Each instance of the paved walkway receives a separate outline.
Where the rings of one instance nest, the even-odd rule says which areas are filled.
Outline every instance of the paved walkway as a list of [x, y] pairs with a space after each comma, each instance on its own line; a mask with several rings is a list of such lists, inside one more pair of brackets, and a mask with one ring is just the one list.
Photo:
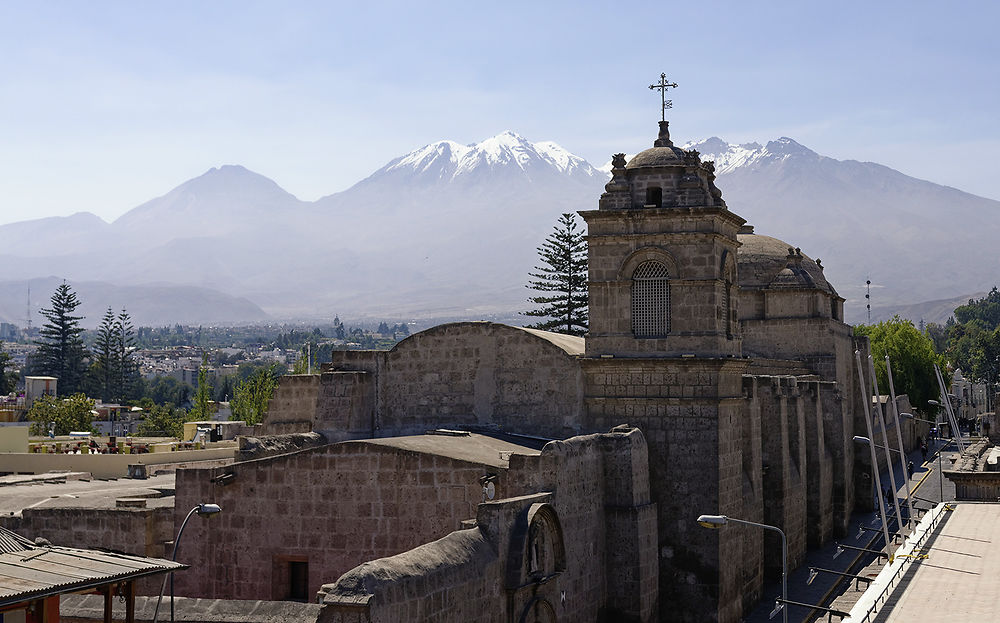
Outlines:
[[[790, 572], [787, 583], [789, 600], [812, 604], [831, 604], [835, 608], [846, 612], [866, 588], [866, 582], [860, 581], [860, 590], [855, 590], [855, 580], [827, 573], [819, 573], [811, 584], [807, 584], [810, 566], [875, 578], [882, 566], [875, 555], [848, 549], [837, 556], [837, 543], [855, 547], [878, 550], [882, 548], [881, 522], [875, 512], [856, 512], [851, 517], [847, 533], [843, 538], [835, 539], [821, 548], [807, 552], [805, 562], [798, 568]], [[913, 477], [909, 479], [912, 494], [932, 502], [914, 500], [915, 506], [925, 509], [940, 500], [942, 484], [945, 499], [954, 499], [954, 484], [945, 479], [940, 484], [936, 448], [944, 447], [942, 462], [944, 469], [949, 469], [951, 465], [949, 458], [956, 446], [937, 441], [932, 447], [925, 464], [918, 449], [906, 456], [915, 466]], [[760, 602], [744, 618], [745, 623], [763, 623], [771, 620], [769, 615], [775, 605], [774, 598], [781, 595], [780, 577], [777, 582], [765, 584]], [[788, 605], [788, 622], [800, 623], [827, 620], [825, 611]], [[894, 470], [901, 508], [905, 516], [905, 483], [902, 472], [897, 465]], [[888, 473], [884, 469], [881, 475], [883, 486], [888, 487]], [[895, 511], [890, 502], [889, 513], [894, 519]], [[780, 612], [772, 621], [782, 621]], [[862, 526], [875, 530], [859, 530]], [[863, 532], [862, 538], [857, 538], [859, 531]]]
[[959, 503], [936, 529], [924, 548], [927, 558], [914, 560], [891, 593], [888, 600], [879, 610], [874, 622], [904, 621], [908, 623], [924, 623], [954, 621], [982, 622], [997, 621], [1000, 616], [1000, 603], [997, 599], [997, 578], [1000, 573], [1000, 525], [997, 504]]

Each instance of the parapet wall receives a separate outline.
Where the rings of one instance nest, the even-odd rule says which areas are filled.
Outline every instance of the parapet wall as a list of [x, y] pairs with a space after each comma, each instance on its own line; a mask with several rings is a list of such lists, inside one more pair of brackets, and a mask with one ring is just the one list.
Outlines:
[[442, 538], [398, 555], [361, 564], [319, 591], [324, 607], [319, 620], [332, 623], [379, 623], [406, 620], [432, 620], [439, 623], [475, 621], [651, 621], [655, 618], [658, 575], [655, 504], [650, 503], [646, 441], [640, 431], [622, 426], [606, 434], [581, 436], [547, 444], [538, 456], [512, 455], [504, 489], [511, 497], [479, 503], [474, 528], [453, 532]]
[[[178, 595], [225, 599], [286, 599], [297, 590], [311, 597], [324, 584], [363, 562], [400, 553], [459, 528], [462, 521], [472, 518], [483, 493], [480, 479], [488, 470], [480, 464], [362, 441], [349, 441], [236, 464], [223, 468], [178, 470], [176, 477], [176, 508], [174, 520], [178, 526], [192, 506], [209, 499], [222, 507], [223, 512], [205, 521], [190, 521], [184, 536], [185, 561], [192, 567], [175, 578]], [[291, 568], [305, 569], [307, 587], [297, 586]], [[497, 486], [503, 491], [504, 479], [501, 469]]]

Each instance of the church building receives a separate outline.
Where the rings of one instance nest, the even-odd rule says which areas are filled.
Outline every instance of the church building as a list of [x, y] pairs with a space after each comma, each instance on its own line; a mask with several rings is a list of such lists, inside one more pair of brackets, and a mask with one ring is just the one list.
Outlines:
[[[615, 154], [610, 180], [595, 209], [583, 210], [589, 253], [589, 333], [582, 338], [486, 322], [453, 322], [412, 335], [388, 351], [342, 351], [318, 374], [283, 377], [261, 433], [276, 436], [272, 450], [246, 442], [246, 460], [225, 467], [179, 470], [176, 509], [210, 498], [228, 511], [195, 529], [191, 570], [177, 576], [178, 594], [228, 599], [319, 598], [327, 621], [667, 621], [736, 623], [762, 597], [763, 584], [781, 577], [781, 547], [774, 534], [741, 525], [707, 531], [695, 521], [700, 514], [718, 514], [779, 527], [787, 534], [790, 567], [802, 562], [807, 549], [844, 533], [856, 500], [853, 437], [863, 412], [852, 362], [856, 344], [843, 318], [843, 300], [824, 276], [822, 266], [792, 245], [757, 233], [723, 201], [711, 163], [673, 145], [664, 120], [652, 147], [632, 157]], [[305, 444], [276, 452], [283, 439]]]

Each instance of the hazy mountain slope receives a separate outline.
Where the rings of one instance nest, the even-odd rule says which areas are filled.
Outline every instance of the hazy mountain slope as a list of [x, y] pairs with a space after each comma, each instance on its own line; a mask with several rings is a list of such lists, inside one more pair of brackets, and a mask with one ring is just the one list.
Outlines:
[[6, 255], [37, 258], [55, 255], [65, 255], [83, 251], [97, 246], [109, 229], [109, 224], [90, 212], [79, 212], [67, 217], [49, 217], [12, 223], [0, 226], [1, 252]]
[[[176, 323], [187, 324], [223, 324], [233, 322], [251, 322], [267, 320], [268, 316], [261, 308], [245, 298], [233, 297], [202, 288], [171, 285], [120, 286], [98, 281], [73, 281], [69, 282], [81, 302], [75, 313], [86, 317], [81, 323], [86, 328], [96, 328], [109, 305], [116, 313], [124, 307], [129, 312], [135, 326], [162, 326]], [[50, 297], [62, 280], [54, 277], [12, 281], [0, 281], [0, 321], [11, 322], [24, 327], [29, 285], [31, 292], [32, 324], [39, 327], [45, 320], [38, 312], [50, 306]]]
[[[887, 320], [896, 315], [910, 320], [917, 326], [921, 321], [928, 323], [945, 324], [949, 318], [953, 316], [956, 307], [967, 304], [970, 299], [977, 299], [987, 296], [987, 291], [948, 299], [928, 301], [902, 305], [885, 306], [881, 305], [873, 305], [871, 312], [871, 321], [875, 323]], [[867, 314], [863, 317], [858, 319], [859, 322], [867, 322]], [[873, 297], [876, 302], [878, 297]]]
[[162, 196], [147, 202], [127, 212], [112, 223], [111, 229], [119, 240], [139, 243], [147, 247], [179, 238], [226, 237], [237, 235], [247, 231], [256, 232], [280, 226], [285, 219], [294, 218], [305, 204], [266, 177], [235, 164], [212, 169], [200, 176], [184, 183]]

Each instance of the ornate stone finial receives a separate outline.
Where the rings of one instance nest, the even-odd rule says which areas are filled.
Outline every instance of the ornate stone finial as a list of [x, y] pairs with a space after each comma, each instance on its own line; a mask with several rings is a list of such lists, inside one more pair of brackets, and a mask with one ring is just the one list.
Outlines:
[[626, 159], [624, 153], [618, 153], [613, 155], [612, 162], [612, 168], [624, 168], [626, 164]]
[[659, 122], [659, 132], [658, 137], [654, 142], [654, 147], [672, 147], [673, 145], [669, 133], [669, 122], [664, 120]]
[[795, 249], [795, 253], [796, 257], [802, 257], [802, 254], [800, 248], [796, 247]]
[[816, 258], [815, 262], [816, 262], [818, 268], [819, 268], [822, 272], [823, 268], [820, 258]]

